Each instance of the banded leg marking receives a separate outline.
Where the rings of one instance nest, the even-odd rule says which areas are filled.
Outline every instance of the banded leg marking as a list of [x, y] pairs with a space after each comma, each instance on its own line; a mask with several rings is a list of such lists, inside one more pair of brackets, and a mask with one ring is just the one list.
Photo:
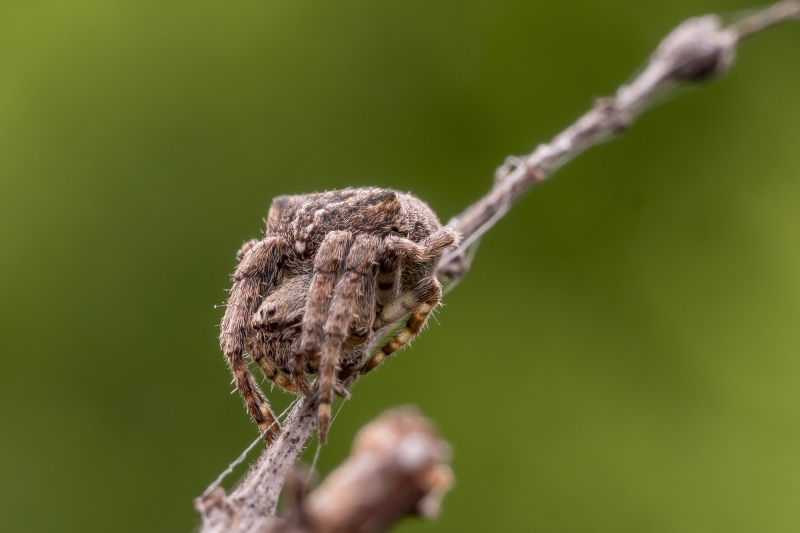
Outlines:
[[[386, 321], [386, 325], [393, 322], [387, 321], [392, 317], [396, 321], [406, 313], [405, 306], [412, 302], [418, 303], [409, 317], [404, 327], [388, 342], [367, 361], [363, 367], [362, 373], [366, 373], [379, 365], [387, 358], [412, 340], [424, 326], [430, 314], [440, 302], [442, 293], [441, 285], [435, 277], [430, 277], [422, 280], [416, 287], [420, 288], [419, 297], [428, 296], [423, 300], [413, 300], [407, 301], [402, 297], [398, 299], [398, 305], [390, 304], [378, 318], [376, 324]], [[416, 293], [416, 289], [411, 294]]]
[[325, 442], [330, 423], [331, 403], [336, 384], [336, 378], [342, 347], [349, 334], [351, 326], [359, 320], [362, 307], [366, 306], [371, 311], [375, 309], [374, 291], [366, 293], [361, 289], [366, 283], [375, 284], [375, 261], [380, 245], [380, 240], [373, 235], [361, 234], [356, 237], [348, 255], [346, 263], [347, 270], [338, 283], [330, 304], [329, 315], [324, 328], [324, 337], [318, 377], [320, 394], [319, 417], [319, 442]]
[[247, 408], [268, 444], [272, 443], [279, 433], [280, 428], [265, 396], [253, 378], [243, 357], [245, 344], [248, 334], [250, 317], [263, 296], [275, 288], [282, 270], [281, 263], [283, 256], [283, 241], [277, 238], [267, 238], [254, 244], [250, 243], [243, 247], [246, 251], [233, 276], [233, 284], [221, 325], [220, 344], [242, 397]]

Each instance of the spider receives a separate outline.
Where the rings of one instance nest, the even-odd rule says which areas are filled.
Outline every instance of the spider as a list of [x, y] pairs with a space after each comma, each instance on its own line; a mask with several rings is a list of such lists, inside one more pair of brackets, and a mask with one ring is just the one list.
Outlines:
[[[311, 393], [308, 376], [316, 373], [319, 393], [319, 441], [326, 442], [334, 393], [347, 398], [347, 380], [370, 371], [407, 343], [423, 328], [430, 313], [440, 302], [443, 289], [433, 273], [444, 250], [456, 243], [457, 233], [441, 224], [432, 210], [423, 202], [412, 195], [381, 188], [351, 188], [321, 193], [275, 197], [268, 213], [266, 237], [245, 243], [237, 255], [238, 265], [232, 277], [233, 284], [221, 324], [220, 345], [248, 410], [268, 444], [272, 444], [281, 429], [265, 396], [248, 369], [246, 355], [259, 366], [265, 377], [286, 391], [303, 396]], [[405, 326], [367, 360], [363, 356], [371, 341], [408, 315]]]

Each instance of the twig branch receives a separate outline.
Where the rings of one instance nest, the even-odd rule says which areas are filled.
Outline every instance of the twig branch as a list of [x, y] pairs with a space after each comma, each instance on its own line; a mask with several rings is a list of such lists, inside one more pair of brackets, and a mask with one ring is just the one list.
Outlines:
[[778, 23], [793, 19], [800, 19], [800, 4], [793, 1], [784, 1], [773, 5], [762, 11], [746, 18], [732, 25], [730, 29], [735, 32], [739, 41]]
[[432, 424], [410, 407], [389, 411], [360, 430], [354, 442], [350, 457], [324, 480], [321, 485], [299, 504], [299, 512], [295, 514], [296, 531], [314, 533], [364, 533], [385, 531], [406, 515], [415, 514], [431, 518], [438, 515], [440, 500], [452, 483], [453, 475], [449, 467], [450, 447], [438, 435]]
[[[450, 447], [439, 436], [432, 424], [410, 407], [389, 411], [360, 430], [356, 437], [350, 457], [325, 479], [324, 483], [306, 497], [302, 481], [294, 479], [295, 496], [288, 520], [282, 521], [275, 518], [274, 507], [278, 494], [266, 493], [261, 490], [280, 490], [279, 486], [264, 483], [258, 476], [252, 475], [228, 497], [219, 486], [194, 502], [204, 521], [203, 531], [211, 532], [310, 533], [371, 533], [384, 531], [407, 514], [417, 514], [430, 518], [437, 515], [441, 498], [451, 485], [453, 476], [449, 467]], [[253, 471], [265, 475], [286, 478], [294, 463], [293, 459], [272, 460], [273, 469], [256, 467]], [[292, 443], [282, 443], [282, 448], [288, 456], [298, 453], [295, 447], [302, 447], [316, 424], [295, 419], [294, 423], [308, 429], [309, 435]], [[316, 421], [316, 397], [304, 405], [299, 405], [294, 414]], [[257, 493], [259, 502], [272, 502], [273, 511], [265, 514], [263, 506], [250, 505]]]
[[509, 208], [512, 203], [531, 187], [544, 181], [564, 164], [585, 150], [627, 129], [638, 115], [667, 91], [682, 83], [707, 81], [727, 71], [733, 62], [736, 44], [744, 38], [780, 22], [797, 18], [800, 14], [800, 4], [792, 1], [778, 3], [727, 28], [723, 28], [719, 17], [712, 15], [689, 19], [678, 26], [661, 42], [644, 70], [630, 83], [619, 88], [614, 97], [597, 100], [593, 108], [548, 143], [539, 145], [532, 154], [518, 158], [510, 158], [498, 171], [494, 185], [488, 193], [447, 224], [465, 236], [461, 247], [448, 253], [440, 262], [437, 274], [454, 279], [462, 277], [468, 268], [465, 258], [465, 249], [491, 227]]
[[[539, 145], [533, 153], [520, 158], [510, 158], [498, 171], [494, 185], [488, 193], [447, 224], [464, 236], [461, 246], [443, 256], [436, 274], [456, 280], [467, 272], [466, 249], [497, 222], [523, 193], [553, 175], [558, 168], [588, 148], [626, 130], [638, 115], [667, 91], [681, 84], [707, 81], [725, 72], [732, 65], [738, 41], [778, 23], [800, 16], [800, 4], [787, 0], [774, 5], [727, 28], [723, 28], [719, 18], [713, 15], [689, 19], [677, 27], [661, 42], [644, 70], [631, 82], [620, 87], [613, 97], [598, 100], [593, 108], [548, 143]], [[195, 501], [195, 506], [203, 516], [203, 533], [254, 532], [268, 528], [273, 521], [276, 503], [286, 478], [316, 426], [316, 396], [302, 398], [290, 415], [278, 440], [264, 452], [243, 483], [228, 497], [220, 487]]]
[[314, 394], [301, 399], [286, 420], [283, 430], [272, 446], [265, 450], [247, 477], [228, 497], [220, 486], [195, 500], [195, 507], [203, 518], [203, 533], [257, 532], [267, 526], [275, 516], [275, 511], [281, 490], [288, 475], [315, 429], [317, 424], [318, 396]]

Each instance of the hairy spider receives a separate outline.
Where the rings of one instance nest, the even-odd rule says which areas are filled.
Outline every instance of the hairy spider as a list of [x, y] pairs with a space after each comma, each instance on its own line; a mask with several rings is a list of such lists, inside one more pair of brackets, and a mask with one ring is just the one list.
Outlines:
[[[280, 429], [269, 403], [249, 371], [244, 357], [248, 354], [270, 381], [295, 394], [309, 394], [308, 374], [317, 374], [319, 386], [319, 440], [325, 442], [330, 421], [330, 406], [334, 393], [345, 396], [348, 379], [371, 370], [408, 342], [421, 330], [432, 310], [440, 303], [442, 291], [434, 271], [444, 249], [455, 244], [457, 236], [450, 228], [443, 228], [432, 210], [424, 202], [409, 194], [378, 188], [354, 188], [314, 194], [276, 197], [269, 211], [265, 239], [248, 241], [237, 254], [239, 263], [232, 277], [233, 283], [221, 326], [220, 343], [245, 404], [268, 444], [273, 442]], [[408, 315], [405, 326], [366, 361], [363, 353], [374, 337]]]

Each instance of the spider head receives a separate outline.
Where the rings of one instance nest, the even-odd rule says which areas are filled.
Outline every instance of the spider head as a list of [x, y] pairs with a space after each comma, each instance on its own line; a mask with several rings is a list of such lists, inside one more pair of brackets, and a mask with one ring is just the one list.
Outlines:
[[300, 275], [284, 280], [280, 286], [264, 300], [259, 308], [251, 318], [251, 327], [256, 330], [279, 331], [293, 328], [299, 325], [304, 312], [311, 275]]

